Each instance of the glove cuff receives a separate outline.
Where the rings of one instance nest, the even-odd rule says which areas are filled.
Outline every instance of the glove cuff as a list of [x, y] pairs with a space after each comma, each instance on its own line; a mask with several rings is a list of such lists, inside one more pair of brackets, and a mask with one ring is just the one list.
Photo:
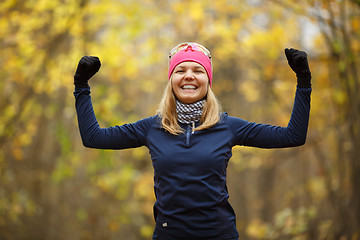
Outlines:
[[83, 79], [78, 75], [80, 74], [75, 74], [74, 79], [74, 83], [75, 87], [82, 88], [84, 88], [89, 87], [88, 80], [89, 79]]
[[297, 87], [302, 88], [311, 88], [311, 74], [309, 70], [304, 70], [304, 71], [297, 73], [296, 72], [297, 80]]

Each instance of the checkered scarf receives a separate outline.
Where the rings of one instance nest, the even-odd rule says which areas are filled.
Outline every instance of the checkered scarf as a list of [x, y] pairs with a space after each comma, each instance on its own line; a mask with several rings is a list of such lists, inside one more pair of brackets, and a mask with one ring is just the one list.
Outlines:
[[203, 105], [205, 101], [206, 100], [201, 100], [197, 102], [189, 104], [185, 104], [180, 102], [181, 101], [176, 100], [176, 109], [178, 117], [178, 121], [181, 123], [186, 124], [190, 124], [194, 122], [200, 121], [201, 115], [202, 117]]

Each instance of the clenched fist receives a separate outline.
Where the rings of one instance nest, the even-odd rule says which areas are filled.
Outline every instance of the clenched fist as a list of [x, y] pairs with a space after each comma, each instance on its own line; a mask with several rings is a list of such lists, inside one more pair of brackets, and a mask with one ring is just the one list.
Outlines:
[[93, 75], [97, 73], [101, 66], [101, 64], [99, 58], [94, 56], [85, 56], [80, 59], [80, 60], [78, 64], [77, 69], [74, 76], [74, 85], [77, 87], [81, 88], [88, 87], [88, 81]]
[[301, 51], [292, 48], [290, 49], [285, 48], [285, 54], [287, 58], [289, 66], [290, 66], [292, 70], [296, 73], [298, 85], [298, 87], [303, 88], [310, 88], [311, 86], [311, 74], [307, 58], [307, 54], [303, 51]]

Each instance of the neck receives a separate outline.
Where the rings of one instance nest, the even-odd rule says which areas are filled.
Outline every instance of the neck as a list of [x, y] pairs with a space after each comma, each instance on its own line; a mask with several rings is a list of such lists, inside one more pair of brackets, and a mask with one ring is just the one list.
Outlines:
[[181, 123], [185, 124], [189, 124], [195, 122], [200, 121], [202, 115], [203, 105], [205, 101], [204, 99], [202, 100], [188, 104], [180, 102], [179, 100], [176, 100], [176, 109], [178, 117], [178, 121]]

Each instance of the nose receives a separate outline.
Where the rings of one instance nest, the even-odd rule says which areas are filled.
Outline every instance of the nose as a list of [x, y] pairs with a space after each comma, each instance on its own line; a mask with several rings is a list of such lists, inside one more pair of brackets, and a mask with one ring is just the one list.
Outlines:
[[184, 78], [187, 80], [193, 80], [194, 79], [194, 75], [192, 70], [190, 69], [188, 70], [187, 70]]

